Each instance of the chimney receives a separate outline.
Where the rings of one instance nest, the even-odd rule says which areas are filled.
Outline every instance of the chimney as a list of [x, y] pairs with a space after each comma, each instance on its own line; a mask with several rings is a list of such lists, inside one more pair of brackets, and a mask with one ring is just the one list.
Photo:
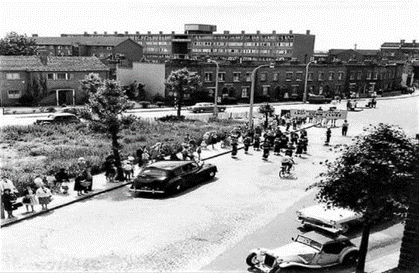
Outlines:
[[224, 34], [229, 34], [229, 31], [225, 30], [224, 29]]
[[176, 34], [175, 33], [175, 31], [172, 31], [172, 35]]
[[128, 31], [125, 31], [125, 35], [128, 35]]
[[306, 35], [310, 35], [310, 30], [306, 30]]
[[32, 37], [38, 37], [38, 34], [32, 34]]
[[413, 45], [415, 48], [416, 44], [416, 40], [412, 40]]
[[136, 35], [139, 35], [141, 33], [138, 31], [136, 31]]
[[107, 36], [107, 32], [105, 30], [104, 35], [105, 36]]
[[257, 30], [256, 34], [260, 34], [260, 30]]
[[151, 31], [148, 31], [147, 34], [150, 35], [151, 33]]
[[245, 31], [243, 30], [242, 29], [241, 34], [245, 34]]
[[84, 34], [84, 36], [88, 36], [88, 32], [85, 31]]
[[289, 34], [293, 34], [293, 31], [291, 30], [289, 30]]
[[114, 35], [118, 35], [118, 32], [116, 31], [115, 30]]
[[274, 29], [272, 32], [273, 35], [276, 35], [276, 31]]
[[163, 31], [159, 31], [159, 34], [162, 35], [163, 33]]
[[405, 42], [405, 40], [401, 40], [400, 43], [402, 46]]
[[45, 67], [48, 63], [48, 51], [46, 50], [40, 50], [39, 53], [39, 57], [41, 62]]

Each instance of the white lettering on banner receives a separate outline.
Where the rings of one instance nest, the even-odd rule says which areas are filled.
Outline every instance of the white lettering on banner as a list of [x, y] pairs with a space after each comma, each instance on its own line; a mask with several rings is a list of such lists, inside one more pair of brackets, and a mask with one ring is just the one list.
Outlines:
[[347, 119], [347, 115], [348, 111], [346, 110], [323, 111], [312, 110], [292, 109], [290, 111], [290, 116], [293, 117], [315, 117], [319, 118], [336, 119]]

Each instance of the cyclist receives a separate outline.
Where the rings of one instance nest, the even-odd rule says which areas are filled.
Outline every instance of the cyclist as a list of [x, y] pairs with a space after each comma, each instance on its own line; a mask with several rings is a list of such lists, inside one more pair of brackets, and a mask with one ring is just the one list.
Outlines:
[[292, 167], [295, 163], [292, 158], [291, 156], [287, 155], [285, 155], [282, 159], [282, 167], [283, 167], [285, 172], [289, 174]]

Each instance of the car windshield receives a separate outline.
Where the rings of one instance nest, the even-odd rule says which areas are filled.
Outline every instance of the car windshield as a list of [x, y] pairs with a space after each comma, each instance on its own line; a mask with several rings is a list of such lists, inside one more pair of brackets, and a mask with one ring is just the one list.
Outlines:
[[167, 174], [165, 170], [160, 169], [153, 167], [147, 167], [149, 168], [145, 168], [140, 174], [140, 176], [152, 176], [156, 177], [161, 176], [167, 176]]
[[322, 248], [322, 244], [319, 243], [309, 238], [300, 235], [294, 240], [297, 242], [307, 245], [316, 249], [319, 250]]

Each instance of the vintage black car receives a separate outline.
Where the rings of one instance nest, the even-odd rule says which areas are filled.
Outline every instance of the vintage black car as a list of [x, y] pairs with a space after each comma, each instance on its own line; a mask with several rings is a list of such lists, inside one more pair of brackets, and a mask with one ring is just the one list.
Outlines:
[[140, 193], [165, 194], [174, 194], [181, 191], [186, 188], [195, 186], [204, 181], [212, 179], [215, 175], [217, 171], [217, 166], [207, 163], [198, 163], [194, 161], [168, 161], [160, 161], [147, 165], [134, 180], [130, 188], [130, 192]]
[[56, 114], [51, 114], [44, 118], [36, 120], [35, 124], [45, 125], [50, 124], [62, 124], [79, 123], [81, 122], [79, 118], [73, 114], [69, 113], [54, 113]]

